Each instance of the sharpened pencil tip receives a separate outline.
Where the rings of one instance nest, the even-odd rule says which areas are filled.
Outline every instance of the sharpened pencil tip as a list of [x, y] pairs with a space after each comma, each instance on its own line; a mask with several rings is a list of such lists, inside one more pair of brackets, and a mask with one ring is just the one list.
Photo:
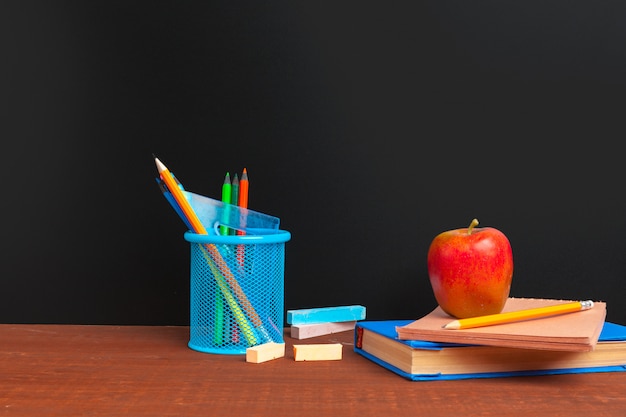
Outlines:
[[456, 330], [460, 329], [460, 324], [458, 320], [456, 320], [451, 322], [450, 322], [442, 326], [443, 329], [449, 329]]
[[158, 158], [155, 158], [155, 163], [157, 167], [158, 172], [160, 173], [168, 169], [166, 167]]

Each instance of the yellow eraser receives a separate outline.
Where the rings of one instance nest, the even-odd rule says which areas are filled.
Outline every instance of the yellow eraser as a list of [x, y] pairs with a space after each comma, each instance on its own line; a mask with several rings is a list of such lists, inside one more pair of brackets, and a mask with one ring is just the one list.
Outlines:
[[333, 344], [311, 344], [293, 345], [294, 357], [295, 361], [312, 361], [335, 360], [342, 360], [342, 343], [335, 343]]
[[246, 351], [246, 362], [255, 363], [260, 363], [286, 356], [285, 355], [285, 343], [269, 342], [267, 343], [247, 348]]

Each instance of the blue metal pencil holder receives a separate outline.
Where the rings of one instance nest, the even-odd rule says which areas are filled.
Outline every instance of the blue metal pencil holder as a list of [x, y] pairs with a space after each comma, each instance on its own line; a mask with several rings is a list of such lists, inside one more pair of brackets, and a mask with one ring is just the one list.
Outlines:
[[254, 234], [238, 235], [201, 235], [190, 232], [185, 233], [184, 237], [191, 245], [190, 333], [189, 347], [200, 352], [223, 354], [245, 354], [247, 348], [272, 341], [283, 343], [285, 243], [292, 237], [288, 231], [269, 229], [265, 230], [255, 229]]

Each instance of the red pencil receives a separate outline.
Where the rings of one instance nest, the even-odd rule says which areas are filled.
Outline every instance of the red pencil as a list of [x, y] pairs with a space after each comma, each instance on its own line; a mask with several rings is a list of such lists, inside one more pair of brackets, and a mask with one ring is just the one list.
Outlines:
[[248, 208], [248, 198], [249, 182], [248, 177], [247, 170], [248, 169], [244, 168], [240, 179], [239, 190], [239, 196], [238, 205], [241, 207]]
[[[239, 182], [238, 206], [245, 208], [248, 208], [248, 200], [249, 182], [248, 177], [247, 170], [248, 169], [244, 168]], [[237, 231], [237, 235], [245, 235], [245, 232], [241, 231]]]

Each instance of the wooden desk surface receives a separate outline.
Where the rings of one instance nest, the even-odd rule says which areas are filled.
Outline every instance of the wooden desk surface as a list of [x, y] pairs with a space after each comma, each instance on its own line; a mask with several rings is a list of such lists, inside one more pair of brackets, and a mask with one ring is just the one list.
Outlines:
[[354, 353], [351, 331], [297, 342], [304, 343], [340, 342], [344, 344], [343, 359], [339, 361], [317, 362], [294, 362], [291, 346], [295, 340], [286, 337], [287, 353], [285, 358], [259, 364], [246, 363], [243, 355], [216, 355], [197, 352], [188, 348], [188, 327], [40, 325], [0, 325], [0, 416], [90, 416], [111, 415], [148, 416], [371, 416], [551, 416], [626, 416], [626, 373], [608, 373], [451, 381], [413, 382], [406, 380]]

